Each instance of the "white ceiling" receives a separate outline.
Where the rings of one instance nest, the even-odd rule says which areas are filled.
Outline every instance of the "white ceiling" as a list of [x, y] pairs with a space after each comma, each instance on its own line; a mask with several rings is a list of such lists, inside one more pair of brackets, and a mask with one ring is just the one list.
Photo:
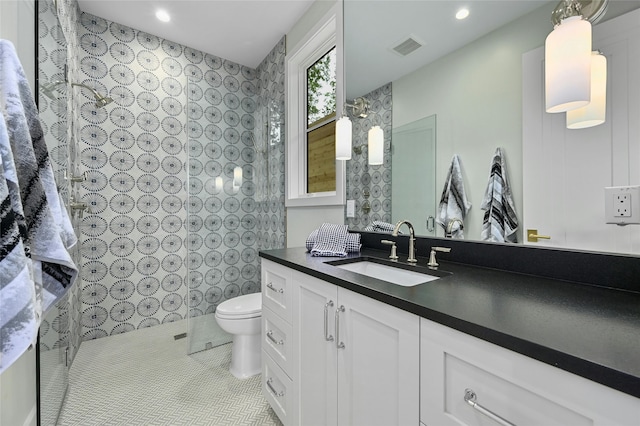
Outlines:
[[[79, 0], [80, 9], [84, 12], [158, 36], [181, 44], [255, 69], [278, 42], [294, 25], [312, 4], [313, 0], [115, 0]], [[156, 9], [164, 9], [171, 15], [171, 21], [167, 23], [160, 22], [155, 16]]]

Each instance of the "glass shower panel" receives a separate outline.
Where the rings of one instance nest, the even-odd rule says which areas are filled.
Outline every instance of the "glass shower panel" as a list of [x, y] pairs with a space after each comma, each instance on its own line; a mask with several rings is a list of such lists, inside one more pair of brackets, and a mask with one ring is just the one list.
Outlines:
[[435, 177], [436, 129], [436, 115], [432, 115], [393, 129], [392, 138], [393, 143], [392, 158], [392, 164], [402, 164], [402, 167], [392, 167], [392, 201], [392, 222], [395, 223], [400, 220], [407, 219], [411, 221], [417, 235], [428, 236], [435, 236], [436, 196]]
[[[65, 80], [65, 72], [67, 52], [67, 43], [58, 19], [54, 1], [50, 0], [37, 1], [39, 45], [38, 60], [38, 78], [40, 86], [38, 92], [33, 94], [38, 97], [40, 117], [59, 192], [64, 202], [68, 206], [70, 191], [69, 181], [66, 177], [69, 161], [67, 122], [67, 94]], [[40, 425], [55, 425], [68, 387], [68, 378], [70, 326], [69, 294], [48, 310], [42, 321], [39, 333], [39, 345], [38, 349], [40, 418]]]
[[220, 328], [215, 319], [215, 307], [225, 299], [225, 290], [223, 238], [224, 233], [223, 218], [223, 204], [229, 193], [233, 196], [234, 189], [233, 172], [223, 168], [220, 141], [222, 134], [220, 123], [221, 110], [214, 104], [221, 94], [211, 86], [206, 79], [197, 80], [189, 79], [187, 89], [188, 100], [187, 109], [187, 150], [188, 154], [187, 177], [188, 192], [187, 213], [187, 300], [189, 304], [187, 327], [188, 353], [193, 353], [231, 342], [231, 336]]

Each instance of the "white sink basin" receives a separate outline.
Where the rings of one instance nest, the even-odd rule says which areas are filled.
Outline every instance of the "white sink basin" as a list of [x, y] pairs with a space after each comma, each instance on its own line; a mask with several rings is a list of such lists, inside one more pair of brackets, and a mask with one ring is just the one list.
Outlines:
[[333, 266], [367, 276], [400, 285], [409, 287], [439, 279], [440, 277], [412, 271], [368, 261], [360, 261], [358, 262], [339, 264], [333, 264]]

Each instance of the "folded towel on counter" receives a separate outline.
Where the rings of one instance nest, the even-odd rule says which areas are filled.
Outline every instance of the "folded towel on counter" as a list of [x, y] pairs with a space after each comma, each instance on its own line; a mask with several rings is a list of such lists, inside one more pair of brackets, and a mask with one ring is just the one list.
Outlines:
[[319, 227], [316, 239], [311, 251], [311, 256], [344, 257], [347, 255], [346, 248], [348, 231], [347, 230], [347, 225], [330, 224], [324, 223]]
[[395, 225], [393, 224], [381, 221], [373, 221], [371, 224], [366, 227], [365, 227], [363, 231], [370, 232], [379, 232], [392, 233], [395, 227]]
[[455, 154], [452, 159], [448, 172], [438, 208], [436, 222], [444, 228], [445, 232], [445, 236], [451, 236], [452, 238], [463, 239], [463, 222], [466, 215], [471, 208], [471, 204], [467, 198], [464, 186], [459, 156]]
[[481, 209], [485, 210], [481, 239], [487, 241], [516, 243], [517, 239], [518, 219], [516, 213], [511, 191], [508, 181], [506, 163], [501, 148], [498, 146], [492, 159], [491, 170]]
[[3, 123], [0, 129], [0, 149], [2, 165], [2, 183], [0, 190], [0, 218], [3, 222], [0, 237], [0, 320], [1, 345], [0, 371], [4, 370], [34, 342], [41, 317], [46, 310], [65, 295], [77, 276], [77, 269], [68, 252], [68, 245], [75, 243], [75, 237], [71, 235], [73, 229], [60, 201], [48, 152], [33, 95], [13, 45], [8, 40], [0, 40], [0, 109]]
[[[361, 248], [361, 234], [357, 233], [347, 233], [346, 252], [349, 253], [360, 252]], [[306, 246], [308, 253], [312, 250], [317, 238], [318, 232], [317, 228], [316, 230], [312, 231], [306, 240]]]

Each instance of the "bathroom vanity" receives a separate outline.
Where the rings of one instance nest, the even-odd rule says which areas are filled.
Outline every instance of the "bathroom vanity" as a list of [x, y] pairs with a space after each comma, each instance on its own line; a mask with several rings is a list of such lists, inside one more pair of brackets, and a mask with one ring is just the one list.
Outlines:
[[[261, 251], [263, 308], [263, 393], [285, 425], [327, 424], [352, 425], [538, 424], [551, 425], [636, 425], [640, 423], [640, 312], [640, 294], [442, 261], [433, 281], [406, 287], [329, 264], [338, 258], [313, 258], [302, 248]], [[379, 250], [364, 250], [350, 258], [368, 257], [374, 261], [387, 256]], [[423, 257], [412, 270], [432, 274]]]

